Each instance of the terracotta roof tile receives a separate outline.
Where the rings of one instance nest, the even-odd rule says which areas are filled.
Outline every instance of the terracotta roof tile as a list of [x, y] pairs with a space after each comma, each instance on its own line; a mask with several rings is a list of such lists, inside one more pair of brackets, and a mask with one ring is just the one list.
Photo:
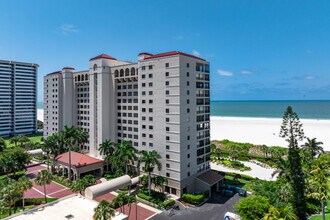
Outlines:
[[164, 57], [178, 55], [180, 55], [188, 57], [197, 59], [205, 61], [205, 60], [199, 57], [189, 54], [178, 51], [170, 51], [172, 52], [168, 52], [156, 54], [149, 57], [146, 57], [145, 60], [154, 59]]
[[91, 58], [90, 61], [98, 59], [108, 59], [115, 60], [117, 59], [106, 54], [101, 54], [101, 55]]
[[[71, 163], [72, 167], [82, 167], [93, 164], [103, 162], [102, 160], [77, 152], [71, 151]], [[57, 156], [55, 159], [58, 163], [63, 163], [61, 164], [68, 165], [69, 163], [69, 152], [67, 152]]]

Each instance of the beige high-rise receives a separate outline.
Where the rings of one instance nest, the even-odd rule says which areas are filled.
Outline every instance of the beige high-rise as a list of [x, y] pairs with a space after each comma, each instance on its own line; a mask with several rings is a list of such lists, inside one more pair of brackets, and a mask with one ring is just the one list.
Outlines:
[[132, 141], [134, 147], [138, 150], [155, 150], [161, 154], [163, 167], [160, 172], [155, 169], [154, 173], [169, 178], [169, 183], [165, 190], [170, 193], [180, 195], [185, 192], [193, 192], [199, 189], [195, 177], [209, 169], [210, 151], [210, 101], [209, 78], [209, 63], [201, 58], [180, 52], [174, 51], [160, 54], [139, 53], [137, 64], [118, 60], [105, 54], [90, 59], [89, 70], [76, 72], [73, 68], [67, 67], [60, 71], [49, 74], [44, 78], [45, 91], [44, 98], [44, 133], [46, 137], [63, 129], [64, 125], [72, 125], [80, 127], [89, 132], [89, 144], [84, 147], [84, 152], [95, 157], [101, 157], [98, 150], [100, 143], [107, 139], [117, 142], [124, 139]]

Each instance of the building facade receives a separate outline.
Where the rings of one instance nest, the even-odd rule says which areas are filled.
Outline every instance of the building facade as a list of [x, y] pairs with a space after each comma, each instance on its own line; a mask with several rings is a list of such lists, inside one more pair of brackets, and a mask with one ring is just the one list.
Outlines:
[[36, 64], [12, 61], [0, 60], [0, 136], [6, 136], [22, 134], [32, 134], [37, 132], [37, 79], [38, 65]]
[[210, 151], [210, 104], [209, 63], [202, 58], [176, 51], [158, 54], [140, 53], [136, 63], [121, 61], [104, 54], [90, 59], [89, 70], [76, 72], [73, 68], [65, 67], [60, 71], [49, 74], [44, 78], [44, 133], [46, 137], [63, 129], [65, 125], [73, 125], [81, 128], [90, 133], [89, 144], [84, 147], [83, 151], [93, 157], [101, 157], [98, 150], [100, 144], [107, 139], [117, 142], [121, 140], [131, 140], [134, 147], [138, 150], [155, 150], [161, 154], [163, 167], [161, 171], [154, 169], [154, 175], [161, 175], [168, 178], [169, 182], [165, 189], [169, 193], [180, 195], [183, 193], [196, 191], [195, 177], [209, 169]]

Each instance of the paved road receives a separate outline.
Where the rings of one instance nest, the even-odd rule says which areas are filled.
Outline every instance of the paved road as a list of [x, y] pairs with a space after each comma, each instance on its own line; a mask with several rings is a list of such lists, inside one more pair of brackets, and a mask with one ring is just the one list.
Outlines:
[[215, 194], [209, 201], [203, 205], [199, 207], [192, 207], [182, 210], [176, 211], [175, 214], [171, 217], [168, 216], [169, 212], [164, 210], [164, 212], [153, 217], [152, 220], [166, 220], [170, 219], [173, 220], [183, 219], [188, 220], [205, 220], [203, 219], [212, 220], [216, 220], [223, 219], [225, 213], [229, 211], [234, 211], [234, 205], [239, 201], [240, 197], [236, 194], [232, 197], [224, 197], [219, 194]]

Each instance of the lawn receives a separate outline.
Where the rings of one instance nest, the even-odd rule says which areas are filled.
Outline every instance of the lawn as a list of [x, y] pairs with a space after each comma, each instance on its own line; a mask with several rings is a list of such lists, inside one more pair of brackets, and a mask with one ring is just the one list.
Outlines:
[[[328, 199], [326, 208], [325, 210], [326, 216], [326, 220], [330, 220], [330, 199], [329, 201]], [[310, 220], [322, 220], [322, 216], [321, 215], [318, 215], [311, 217]]]
[[[31, 142], [40, 142], [40, 141], [43, 136], [44, 135], [34, 135], [32, 136], [28, 136], [28, 138], [29, 138]], [[15, 146], [13, 145], [15, 144], [10, 144], [10, 143], [9, 139], [11, 138], [6, 138], [5, 141], [8, 148]], [[18, 144], [19, 146], [19, 143]]]

